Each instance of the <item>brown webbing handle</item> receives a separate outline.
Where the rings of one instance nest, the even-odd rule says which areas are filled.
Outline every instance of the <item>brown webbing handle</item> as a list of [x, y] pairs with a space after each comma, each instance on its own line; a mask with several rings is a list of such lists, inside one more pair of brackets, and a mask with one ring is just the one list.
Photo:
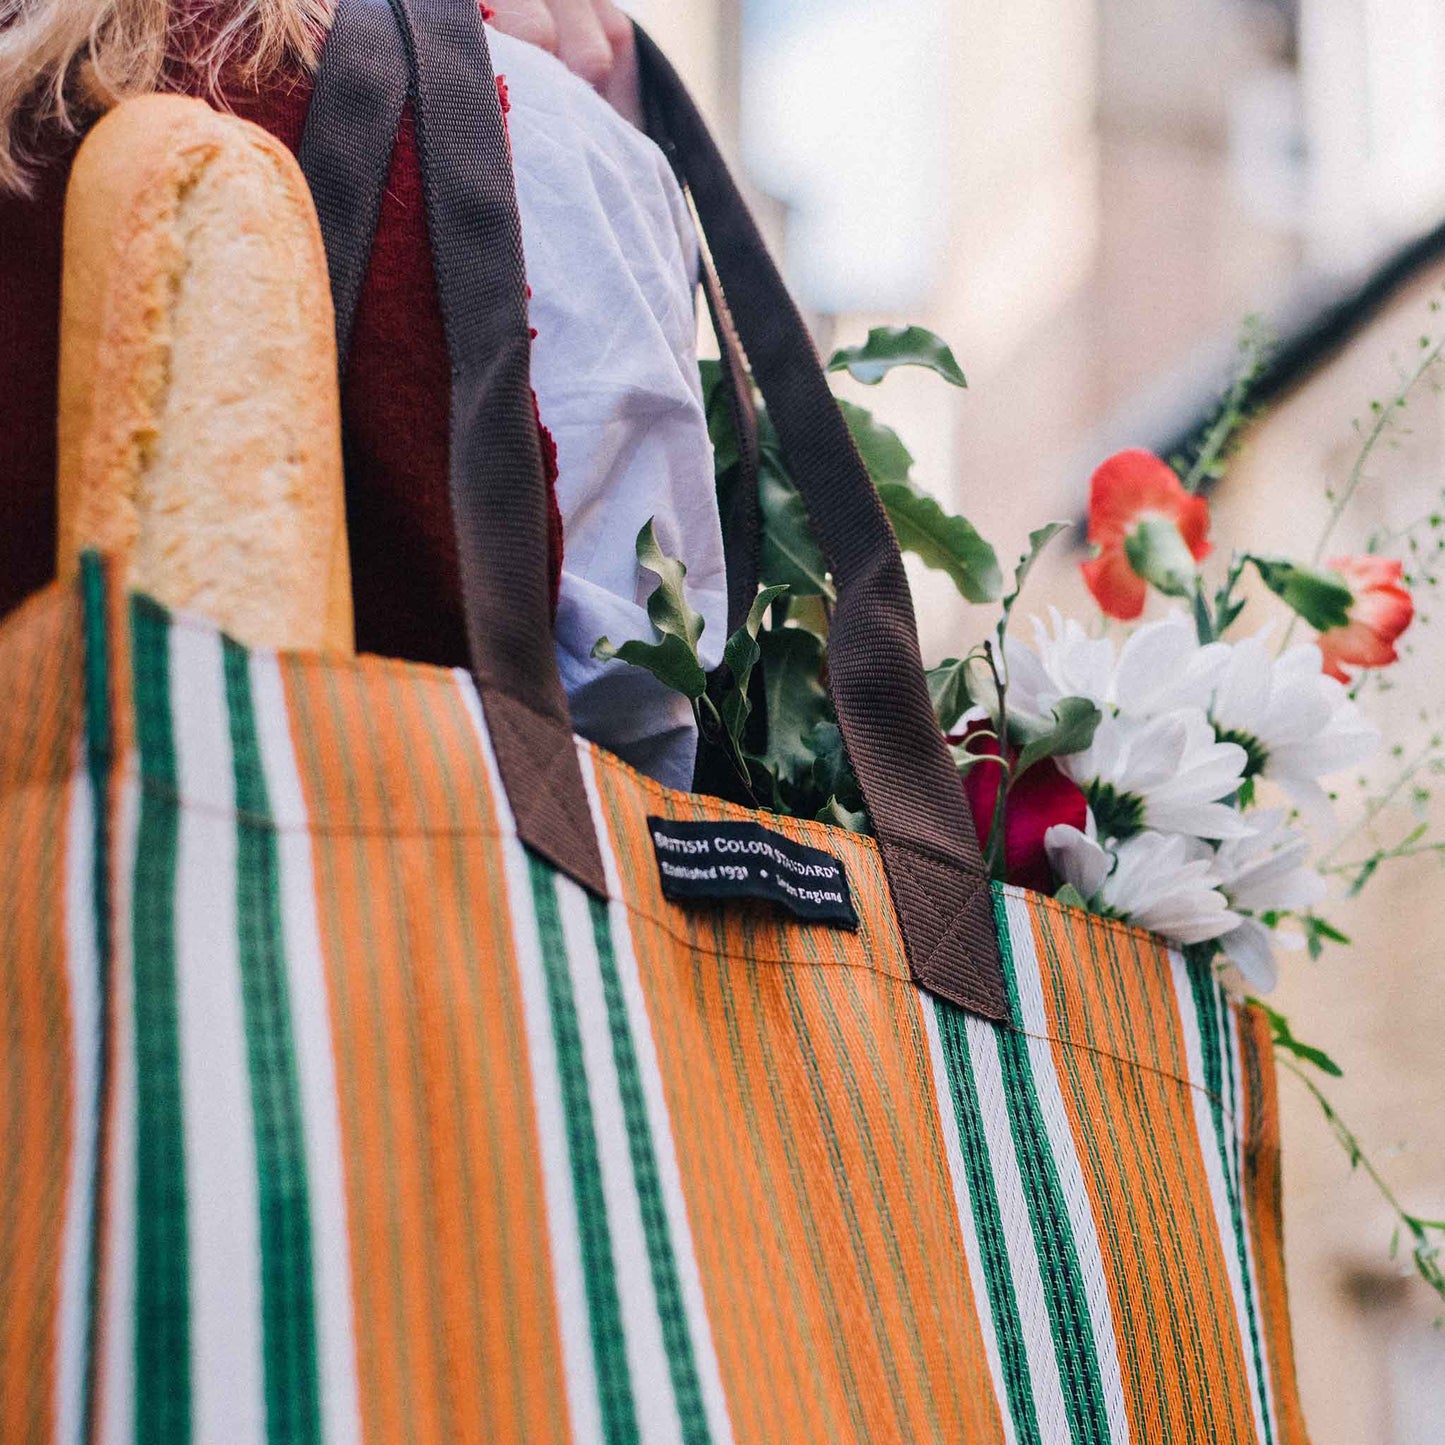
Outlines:
[[[524, 844], [595, 895], [606, 894], [605, 877], [553, 646], [547, 563], [547, 491], [530, 381], [530, 342], [520, 228], [506, 130], [483, 24], [475, 0], [392, 0], [389, 36], [384, 0], [341, 0], [325, 45], [301, 151], [330, 255], [344, 350], [379, 208], [379, 190], [403, 98], [410, 100], [415, 123], [428, 227], [451, 370], [449, 484], [471, 668], [517, 831]], [[407, 64], [396, 67], [398, 33]]]
[[649, 125], [692, 197], [735, 329], [838, 589], [828, 652], [830, 690], [842, 732], [879, 842], [915, 980], [921, 985], [985, 1017], [1004, 1019], [1008, 1011], [992, 898], [963, 789], [934, 717], [921, 661], [911, 597], [895, 535], [822, 371], [807, 329], [696, 106], [665, 57], [639, 27], [636, 43]]

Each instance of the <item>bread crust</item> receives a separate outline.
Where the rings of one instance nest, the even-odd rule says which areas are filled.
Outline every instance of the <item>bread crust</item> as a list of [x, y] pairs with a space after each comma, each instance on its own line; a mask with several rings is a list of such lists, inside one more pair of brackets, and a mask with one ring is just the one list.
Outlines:
[[190, 98], [155, 95], [125, 101], [98, 124], [77, 154], [68, 190], [65, 220], [59, 415], [59, 574], [73, 575], [80, 550], [93, 546], [123, 558], [129, 584], [173, 607], [200, 610], [248, 645], [350, 651], [353, 644], [333, 314], [324, 249], [309, 190], [290, 152], [264, 130]]

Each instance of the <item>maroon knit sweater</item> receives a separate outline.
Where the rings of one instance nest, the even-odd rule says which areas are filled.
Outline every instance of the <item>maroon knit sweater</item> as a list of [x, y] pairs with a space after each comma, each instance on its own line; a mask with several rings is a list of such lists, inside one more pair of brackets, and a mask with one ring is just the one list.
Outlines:
[[[347, 449], [347, 507], [358, 648], [362, 650], [444, 665], [462, 665], [467, 656], [448, 494], [449, 366], [428, 243], [414, 127], [408, 110], [396, 140], [368, 271], [360, 296], [341, 402]], [[75, 147], [67, 145], [42, 166], [30, 197], [0, 194], [0, 617], [53, 577], [56, 541], [56, 414], [63, 196]], [[297, 73], [257, 94], [230, 97], [236, 113], [263, 126], [294, 151], [299, 144], [311, 90], [310, 78]], [[551, 556], [554, 605], [561, 567], [561, 521], [555, 501], [555, 451], [544, 431], [551, 505]]]

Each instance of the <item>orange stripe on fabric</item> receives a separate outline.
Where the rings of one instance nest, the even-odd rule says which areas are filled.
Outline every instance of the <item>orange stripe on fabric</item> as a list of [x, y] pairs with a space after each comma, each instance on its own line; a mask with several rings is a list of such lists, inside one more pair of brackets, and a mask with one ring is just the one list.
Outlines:
[[1142, 1440], [1254, 1440], [1248, 1378], [1190, 1095], [1186, 1050], [1165, 948], [1158, 940], [1028, 895], [1055, 1067], [1089, 1196], [1104, 1263], [1131, 1426]]
[[312, 844], [335, 1035], [351, 1232], [363, 1414], [368, 1440], [563, 1439], [567, 1430], [555, 1306], [545, 1235], [545, 1210], [498, 827], [474, 738], [448, 672], [384, 663], [287, 658], [282, 660], [304, 790], [314, 829]]
[[869, 843], [817, 825], [768, 817], [769, 828], [843, 856], [862, 925], [859, 934], [798, 925], [770, 911], [744, 906], [684, 909], [662, 900], [645, 818], [756, 818], [756, 814], [657, 788], [605, 754], [597, 754], [599, 787], [632, 923], [634, 946], [666, 1093], [694, 1243], [737, 1440], [994, 1440], [1002, 1437], [945, 1165], [918, 1014], [877, 853]]
[[1272, 1033], [1262, 1010], [1243, 1007], [1235, 1017], [1241, 1057], [1241, 1111], [1244, 1205], [1251, 1233], [1261, 1324], [1265, 1336], [1277, 1423], [1277, 1445], [1309, 1445], [1298, 1388], [1285, 1275], [1282, 1208], [1279, 1117]]
[[28, 1439], [53, 1433], [58, 1314], [62, 1244], [70, 1164], [73, 1073], [68, 982], [65, 973], [65, 867], [70, 786], [83, 730], [83, 647], [81, 610], [74, 589], [50, 589], [25, 604], [0, 630], [0, 676], [7, 679], [10, 698], [0, 713], [0, 854], [5, 860], [0, 885], [0, 1017], [10, 1069], [0, 1076], [0, 1151], [5, 1179], [0, 1184], [0, 1419]]

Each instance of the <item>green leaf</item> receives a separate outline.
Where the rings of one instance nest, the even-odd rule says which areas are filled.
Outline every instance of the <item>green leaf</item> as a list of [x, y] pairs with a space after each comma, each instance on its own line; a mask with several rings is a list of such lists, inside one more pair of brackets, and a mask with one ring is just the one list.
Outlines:
[[1088, 902], [1074, 885], [1066, 883], [1059, 888], [1054, 896], [1057, 901], [1066, 906], [1088, 911]]
[[788, 781], [811, 774], [816, 750], [808, 741], [816, 726], [831, 718], [831, 707], [822, 679], [825, 655], [823, 642], [813, 632], [791, 627], [781, 629], [774, 627], [761, 634], [759, 641], [762, 653], [768, 722], [768, 743], [762, 762], [779, 778]]
[[925, 673], [935, 716], [941, 729], [946, 732], [950, 731], [962, 715], [972, 704], [968, 680], [968, 660], [951, 658]]
[[1125, 551], [1132, 571], [1166, 595], [1183, 598], [1192, 592], [1197, 571], [1196, 563], [1176, 524], [1166, 517], [1146, 516], [1125, 536]]
[[934, 333], [920, 326], [873, 328], [863, 344], [836, 350], [828, 364], [828, 372], [848, 371], [856, 380], [867, 385], [877, 385], [894, 367], [907, 366], [923, 367], [933, 371], [954, 386], [967, 387], [966, 379], [949, 346]]
[[658, 578], [658, 585], [649, 596], [647, 606], [649, 617], [660, 638], [655, 643], [632, 639], [616, 647], [604, 636], [594, 645], [591, 656], [603, 660], [617, 660], [645, 669], [667, 687], [696, 702], [706, 691], [706, 678], [696, 648], [704, 628], [704, 619], [689, 606], [685, 594], [686, 565], [662, 552], [651, 518], [638, 533], [635, 549], [639, 564]]
[[615, 648], [605, 636], [592, 648], [592, 656], [602, 660], [617, 660], [646, 669], [666, 687], [696, 702], [706, 691], [706, 675], [699, 663], [695, 652], [684, 639], [668, 633], [657, 643], [630, 640]]
[[1270, 1023], [1276, 1047], [1311, 1065], [1330, 1077], [1343, 1077], [1343, 1071], [1339, 1065], [1322, 1050], [1296, 1038], [1286, 1017], [1257, 998], [1248, 1000], [1261, 1009]]
[[729, 671], [731, 680], [719, 708], [724, 727], [735, 750], [741, 755], [744, 731], [752, 709], [748, 690], [753, 669], [761, 655], [758, 636], [769, 607], [788, 590], [784, 585], [760, 589], [753, 603], [744, 625], [732, 634], [724, 648], [723, 660]]
[[783, 469], [780, 458], [765, 448], [761, 461], [759, 481], [759, 501], [763, 533], [760, 551], [760, 580], [769, 585], [787, 585], [794, 597], [823, 596], [832, 599], [836, 595], [820, 548], [813, 533], [801, 495]]
[[716, 474], [720, 477], [739, 462], [738, 442], [728, 402], [721, 361], [714, 359], [700, 359], [699, 368], [708, 432], [714, 449], [714, 465]]
[[996, 601], [1002, 589], [1002, 577], [994, 550], [965, 518], [946, 512], [936, 499], [906, 481], [879, 481], [878, 490], [902, 549], [914, 553], [929, 567], [946, 573], [966, 600], [977, 603]]
[[1044, 758], [1066, 755], [1082, 751], [1090, 745], [1102, 715], [1095, 703], [1080, 697], [1064, 697], [1053, 706], [1051, 719], [1025, 719], [1015, 716], [1010, 718], [1011, 730], [1023, 745], [1013, 768], [1012, 782], [1016, 782], [1026, 770]]
[[906, 482], [909, 478], [914, 459], [896, 432], [884, 424], [877, 422], [868, 410], [845, 400], [839, 400], [838, 404], [867, 469], [876, 484], [887, 482]]
[[868, 832], [866, 812], [859, 810], [844, 809], [832, 795], [815, 815], [814, 820], [842, 828], [855, 833], [864, 833]]
[[1001, 640], [1005, 634], [1012, 612], [1030, 572], [1045, 548], [1059, 533], [1067, 529], [1068, 523], [1057, 520], [1029, 533], [1027, 550], [1020, 558], [1015, 570], [1013, 590], [1002, 601], [998, 634]]
[[835, 721], [826, 721], [816, 725], [804, 742], [813, 755], [812, 782], [819, 796], [836, 798], [843, 806], [851, 810], [862, 810], [864, 805], [860, 789], [848, 758], [841, 731]]
[[1273, 558], [1250, 555], [1247, 560], [1253, 564], [1265, 586], [1311, 626], [1322, 632], [1347, 624], [1353, 597], [1351, 590], [1336, 574], [1300, 565], [1283, 558]]
[[703, 617], [691, 608], [685, 597], [686, 566], [679, 560], [668, 556], [662, 549], [656, 537], [653, 520], [649, 519], [640, 531], [636, 541], [636, 554], [640, 565], [658, 578], [658, 585], [649, 596], [647, 606], [649, 618], [660, 634], [680, 638], [694, 655], [705, 625]]
[[1313, 915], [1307, 915], [1300, 919], [1305, 930], [1307, 950], [1310, 958], [1316, 961], [1323, 955], [1325, 941], [1346, 945], [1350, 943], [1349, 937], [1323, 919]]

